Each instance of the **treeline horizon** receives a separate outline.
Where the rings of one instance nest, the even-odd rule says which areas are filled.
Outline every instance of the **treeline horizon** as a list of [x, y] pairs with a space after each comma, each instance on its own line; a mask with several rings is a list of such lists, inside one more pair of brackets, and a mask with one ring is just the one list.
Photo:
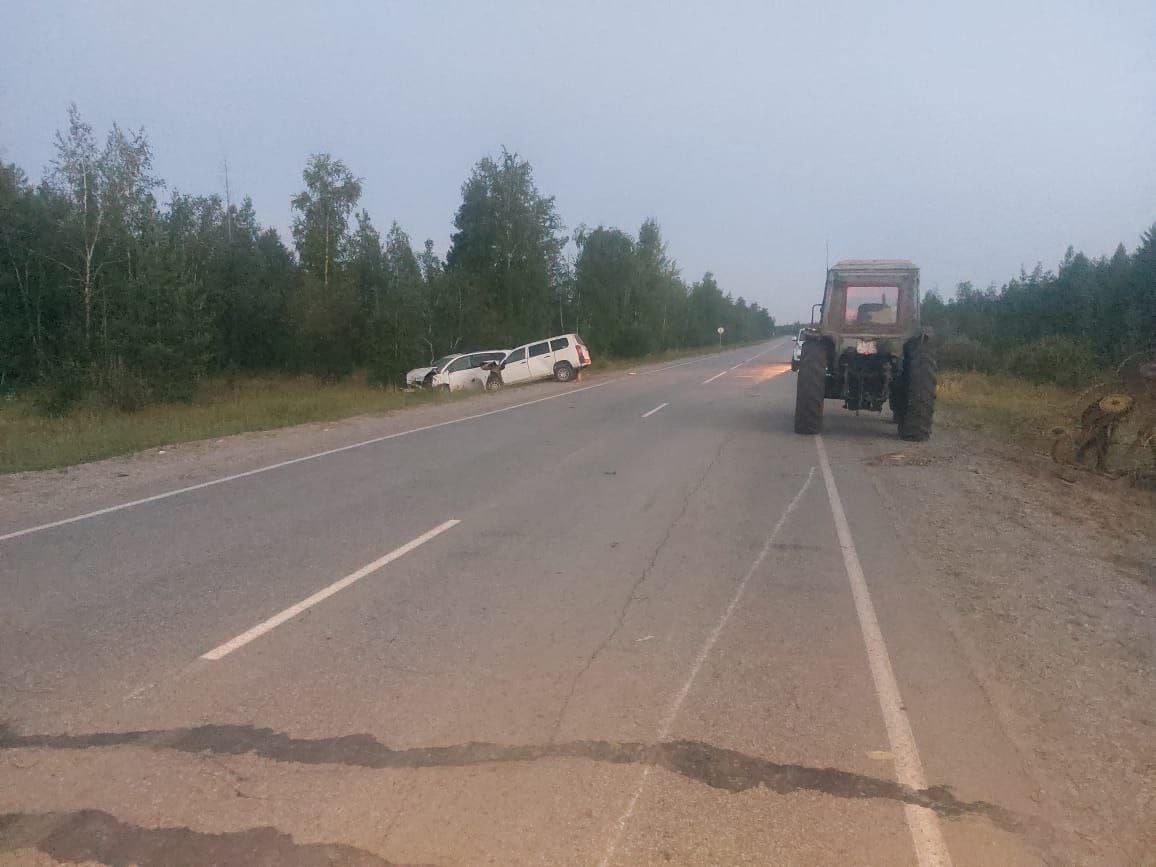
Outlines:
[[363, 368], [372, 383], [402, 385], [405, 371], [442, 354], [510, 347], [552, 334], [578, 332], [596, 355], [630, 357], [715, 343], [720, 325], [730, 343], [770, 337], [775, 323], [766, 308], [726, 294], [709, 271], [691, 284], [684, 280], [655, 219], [646, 219], [635, 236], [616, 227], [582, 225], [568, 235], [553, 198], [538, 191], [530, 163], [508, 150], [479, 159], [464, 182], [449, 249], [442, 259], [429, 239], [418, 250], [396, 220], [383, 233], [360, 203], [363, 180], [333, 154], [312, 154], [305, 163], [302, 190], [291, 198], [293, 221], [289, 242], [259, 220], [250, 199], [171, 192], [153, 172], [153, 151], [144, 130], [126, 131], [114, 122], [102, 143], [73, 104], [66, 128], [55, 135], [56, 156], [37, 184], [17, 165], [0, 163], [0, 391], [32, 391], [45, 412], [59, 413], [91, 395], [125, 411], [159, 401], [188, 400], [202, 378], [220, 374], [301, 373], [336, 379]]
[[942, 366], [991, 373], [1004, 373], [1033, 381], [1078, 386], [1115, 368], [1144, 360], [1156, 353], [1156, 223], [1141, 234], [1138, 246], [1130, 253], [1121, 242], [1111, 256], [1090, 257], [1070, 246], [1055, 272], [1038, 265], [1001, 285], [979, 289], [969, 282], [959, 283], [953, 297], [945, 299], [933, 290], [923, 297], [921, 312], [923, 323], [935, 330]]

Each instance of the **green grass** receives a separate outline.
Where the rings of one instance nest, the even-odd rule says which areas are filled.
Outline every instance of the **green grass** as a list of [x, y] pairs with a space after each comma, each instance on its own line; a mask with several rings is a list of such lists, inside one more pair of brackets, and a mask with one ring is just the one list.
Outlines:
[[359, 377], [332, 384], [301, 376], [297, 378], [247, 378], [234, 381], [212, 380], [203, 385], [189, 404], [157, 404], [129, 414], [98, 406], [84, 406], [63, 417], [46, 417], [36, 412], [30, 399], [10, 397], [0, 401], [0, 473], [62, 467], [163, 445], [380, 412], [447, 399], [443, 396], [370, 387]]
[[1018, 444], [1039, 451], [1048, 451], [1052, 440], [1050, 430], [1057, 425], [1070, 425], [1079, 400], [1080, 391], [1049, 384], [1035, 384], [1008, 376], [956, 371], [941, 371], [937, 391], [937, 407], [946, 414], [948, 419], [968, 428], [986, 430]]
[[[63, 467], [170, 444], [389, 411], [453, 398], [442, 395], [371, 387], [359, 376], [331, 384], [308, 377], [257, 377], [232, 380], [214, 379], [203, 384], [189, 404], [156, 404], [128, 414], [94, 404], [81, 406], [62, 417], [47, 417], [37, 412], [30, 397], [10, 396], [0, 400], [0, 474]], [[717, 346], [690, 350], [665, 352], [634, 360], [597, 359], [590, 370], [609, 372], [718, 352]]]

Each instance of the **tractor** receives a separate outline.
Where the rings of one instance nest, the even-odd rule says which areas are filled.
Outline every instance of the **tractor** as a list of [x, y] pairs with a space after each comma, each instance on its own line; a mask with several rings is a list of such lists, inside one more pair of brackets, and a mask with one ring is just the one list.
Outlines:
[[[848, 410], [880, 412], [887, 402], [902, 440], [926, 441], [931, 435], [936, 392], [936, 363], [930, 330], [920, 327], [919, 269], [912, 262], [904, 260], [843, 260], [828, 269], [824, 300], [812, 308], [812, 324], [797, 338], [801, 343], [794, 422], [796, 434], [821, 434], [825, 399], [840, 399]], [[814, 309], [819, 308], [817, 323]]]

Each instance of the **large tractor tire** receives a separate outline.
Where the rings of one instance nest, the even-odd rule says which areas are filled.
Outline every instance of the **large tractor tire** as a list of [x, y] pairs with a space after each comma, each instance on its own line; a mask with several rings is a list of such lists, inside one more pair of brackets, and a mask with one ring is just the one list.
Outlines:
[[827, 359], [826, 349], [820, 342], [812, 340], [805, 343], [802, 350], [798, 373], [794, 425], [795, 432], [799, 434], [812, 435], [821, 433], [826, 385]]
[[936, 361], [934, 353], [927, 340], [919, 340], [911, 347], [904, 375], [907, 387], [904, 411], [899, 426], [900, 439], [912, 441], [925, 441], [931, 437], [936, 394]]
[[892, 423], [901, 424], [906, 413], [908, 389], [906, 370], [892, 382], [889, 397], [889, 407], [892, 414]]

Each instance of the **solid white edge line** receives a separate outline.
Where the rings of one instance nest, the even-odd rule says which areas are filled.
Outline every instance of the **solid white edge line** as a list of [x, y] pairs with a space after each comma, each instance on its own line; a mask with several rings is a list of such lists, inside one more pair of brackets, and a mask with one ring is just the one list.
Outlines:
[[[656, 743], [664, 741], [669, 736], [678, 715], [712, 649], [732, 616], [751, 579], [768, 556], [780, 532], [810, 486], [815, 469], [812, 465], [802, 486], [788, 505], [772, 529], [758, 555], [738, 585], [727, 607], [719, 620], [707, 637], [696, 656], [687, 678], [672, 700], [670, 707], [662, 720], [656, 736]], [[604, 855], [600, 862], [600, 867], [609, 867], [652, 770], [652, 765], [646, 764], [642, 771], [635, 789], [616, 825]]]
[[645, 413], [640, 416], [644, 419], [648, 418], [669, 405], [669, 402], [665, 402]]
[[452, 519], [447, 521], [288, 608], [271, 617], [225, 643], [201, 655], [200, 659], [216, 661], [249, 643], [299, 614], [410, 552], [460, 523], [459, 519]]
[[[897, 782], [917, 792], [926, 789], [926, 780], [910, 722], [901, 698], [898, 685], [835, 481], [822, 437], [817, 435], [815, 439], [821, 468], [841, 550], [865, 644], [871, 674], [894, 759]], [[905, 803], [905, 815], [920, 867], [950, 867], [952, 862], [935, 812], [927, 808]]]

